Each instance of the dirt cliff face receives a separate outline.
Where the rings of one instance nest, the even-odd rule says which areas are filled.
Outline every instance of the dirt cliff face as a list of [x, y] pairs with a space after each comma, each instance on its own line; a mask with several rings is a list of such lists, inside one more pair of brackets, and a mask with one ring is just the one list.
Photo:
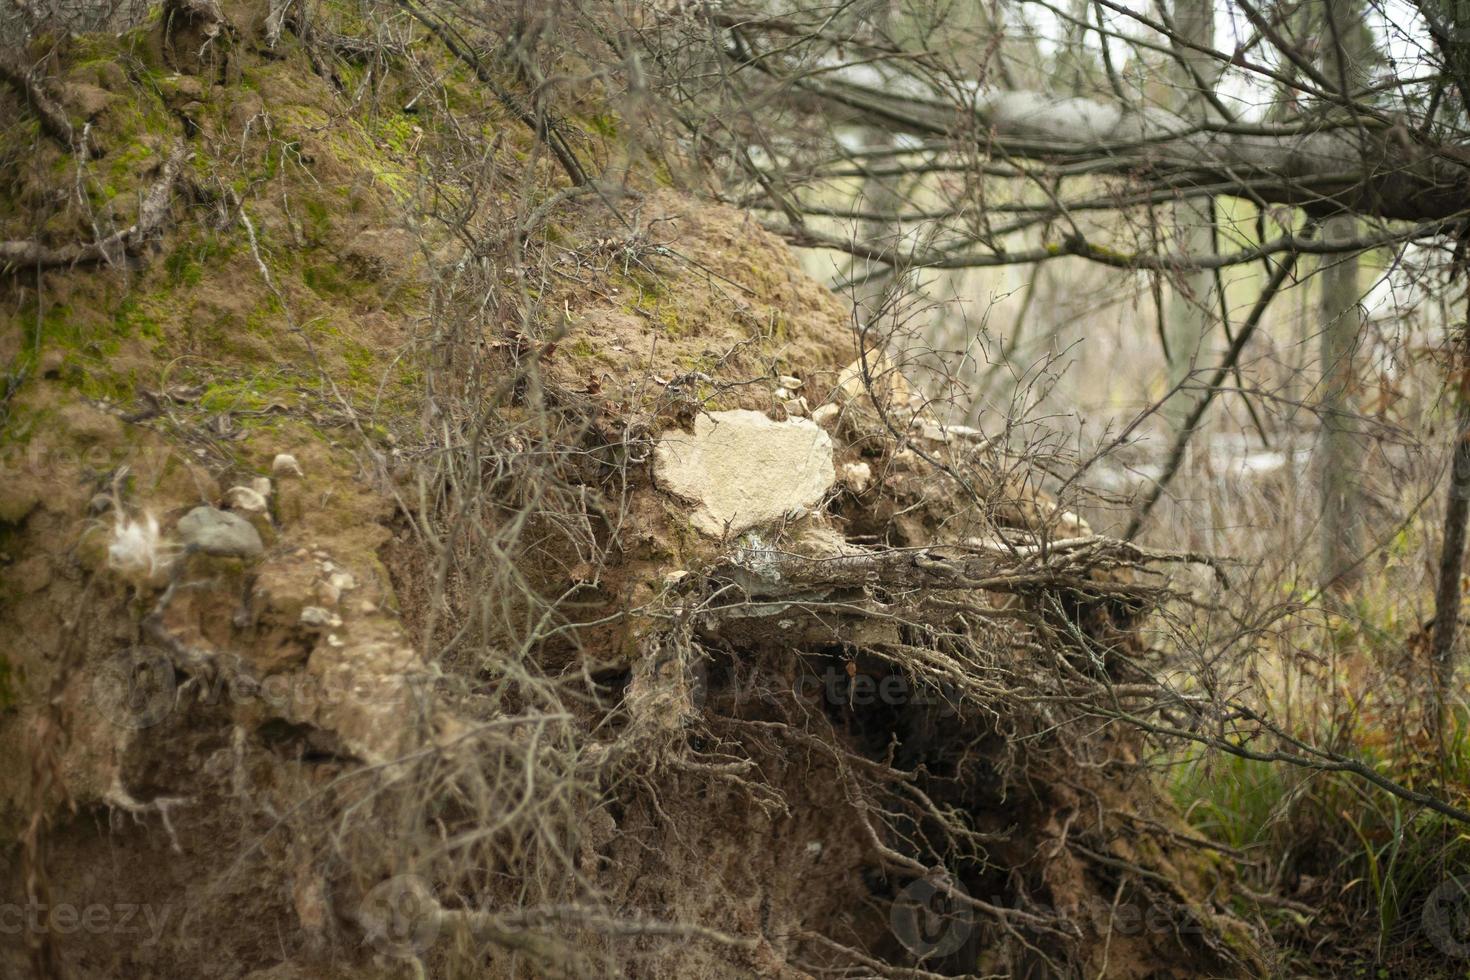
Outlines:
[[[845, 310], [744, 214], [680, 193], [635, 159], [619, 184], [574, 190], [538, 141], [431, 38], [370, 55], [346, 42], [366, 25], [328, 7], [310, 30], [253, 5], [180, 3], [128, 34], [38, 43], [46, 87], [90, 144], [50, 139], [16, 91], [0, 94], [0, 238], [14, 246], [0, 280], [0, 462], [0, 746], [13, 764], [0, 771], [0, 962], [6, 975], [291, 977], [469, 975], [779, 976], [1098, 972], [1127, 977], [1249, 972], [1250, 952], [1206, 854], [1183, 846], [1177, 820], [1134, 767], [1141, 745], [1074, 708], [1125, 671], [1130, 632], [1150, 599], [1099, 545], [1078, 546], [1041, 569], [1018, 565], [1054, 515], [973, 447], [936, 429], [876, 352], [857, 349]], [[661, 452], [753, 414], [807, 433], [802, 456], [714, 468], [720, 487], [657, 479]], [[613, 159], [616, 128], [585, 106], [566, 109], [591, 157]], [[710, 515], [781, 500], [796, 478], [805, 503], [722, 524]]]

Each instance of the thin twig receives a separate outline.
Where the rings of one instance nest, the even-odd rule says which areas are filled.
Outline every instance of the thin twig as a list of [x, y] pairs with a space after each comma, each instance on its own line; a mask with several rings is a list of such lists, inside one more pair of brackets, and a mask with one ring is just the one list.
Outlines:
[[1131, 540], [1138, 532], [1151, 511], [1181, 466], [1189, 442], [1205, 412], [1258, 326], [1267, 307], [1294, 269], [1297, 253], [1291, 253], [1277, 267], [1270, 280], [1263, 289], [1247, 319], [1242, 325], [1223, 362], [1217, 369], [1201, 397], [1197, 400], [1176, 436], [1162, 473], [1156, 481], [1142, 505], [1131, 519], [1123, 535], [1125, 540]]

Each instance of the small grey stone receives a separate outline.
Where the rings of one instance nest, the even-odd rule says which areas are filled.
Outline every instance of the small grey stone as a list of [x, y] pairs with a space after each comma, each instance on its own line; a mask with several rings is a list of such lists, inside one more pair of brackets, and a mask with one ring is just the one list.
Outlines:
[[208, 506], [195, 507], [177, 523], [177, 535], [186, 546], [192, 546], [205, 553], [216, 556], [248, 558], [260, 555], [264, 550], [261, 538], [255, 527], [239, 515]]

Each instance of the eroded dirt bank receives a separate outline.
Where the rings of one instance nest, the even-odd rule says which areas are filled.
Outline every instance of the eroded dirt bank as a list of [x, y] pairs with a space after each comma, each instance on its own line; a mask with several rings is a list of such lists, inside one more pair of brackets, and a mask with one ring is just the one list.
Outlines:
[[1139, 744], [1082, 709], [1104, 695], [1127, 699], [1134, 631], [1158, 588], [1126, 567], [1142, 562], [1053, 509], [1014, 471], [932, 421], [880, 352], [859, 350], [846, 311], [745, 215], [680, 191], [655, 163], [623, 151], [595, 104], [562, 108], [587, 158], [608, 164], [597, 193], [575, 189], [530, 132], [429, 34], [400, 52], [365, 54], [359, 17], [326, 7], [310, 30], [249, 3], [214, 7], [182, 0], [128, 34], [47, 42], [46, 87], [96, 152], [52, 140], [16, 90], [1, 93], [0, 238], [12, 244], [0, 287], [0, 357], [6, 365], [0, 498], [0, 726], [4, 912], [0, 964], [12, 975], [272, 977], [620, 974], [643, 977], [986, 974], [1151, 977], [1254, 972], [1255, 941], [1227, 911], [1228, 883], [1135, 766]]

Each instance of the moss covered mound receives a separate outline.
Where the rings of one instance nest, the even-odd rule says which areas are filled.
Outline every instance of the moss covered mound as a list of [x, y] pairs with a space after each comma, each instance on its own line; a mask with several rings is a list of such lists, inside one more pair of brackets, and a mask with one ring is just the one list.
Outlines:
[[[1175, 845], [1177, 819], [1143, 779], [1114, 786], [1137, 747], [1108, 735], [1069, 745], [1088, 765], [1058, 769], [1051, 722], [1013, 704], [941, 697], [877, 705], [809, 696], [811, 677], [875, 677], [915, 685], [961, 663], [975, 675], [1018, 669], [1024, 627], [977, 628], [964, 617], [992, 600], [943, 590], [931, 627], [897, 621], [906, 599], [882, 584], [724, 610], [739, 582], [773, 581], [769, 554], [867, 559], [878, 544], [913, 550], [994, 531], [992, 516], [925, 463], [937, 455], [978, 482], [984, 466], [955, 446], [904, 450], [863, 394], [839, 391], [839, 370], [857, 355], [847, 311], [747, 216], [673, 188], [668, 169], [626, 141], [594, 84], [558, 105], [557, 133], [591, 172], [580, 185], [505, 94], [525, 80], [467, 60], [399, 9], [326, 3], [305, 14], [262, 3], [174, 0], [122, 35], [36, 39], [29, 83], [0, 90], [0, 542], [0, 752], [27, 764], [0, 770], [5, 902], [147, 911], [133, 943], [106, 931], [37, 928], [0, 950], [0, 973], [259, 977], [478, 975], [803, 976], [826, 970], [1042, 971], [1063, 962], [1135, 977], [1166, 969], [1242, 972], [1253, 960], [1208, 860]], [[799, 415], [828, 401], [838, 472], [855, 474], [818, 510], [729, 541], [693, 527], [690, 505], [654, 487], [649, 461], [658, 435], [724, 408]], [[902, 918], [937, 880], [974, 891], [961, 942], [932, 957]], [[264, 554], [208, 554], [181, 548], [177, 519], [200, 506], [232, 511], [260, 532]], [[1167, 927], [1100, 941], [1126, 889], [1128, 908], [1158, 912]], [[423, 909], [405, 936], [390, 913]], [[1125, 803], [1134, 824], [1101, 815]], [[1084, 838], [1097, 862], [1066, 849]]]

